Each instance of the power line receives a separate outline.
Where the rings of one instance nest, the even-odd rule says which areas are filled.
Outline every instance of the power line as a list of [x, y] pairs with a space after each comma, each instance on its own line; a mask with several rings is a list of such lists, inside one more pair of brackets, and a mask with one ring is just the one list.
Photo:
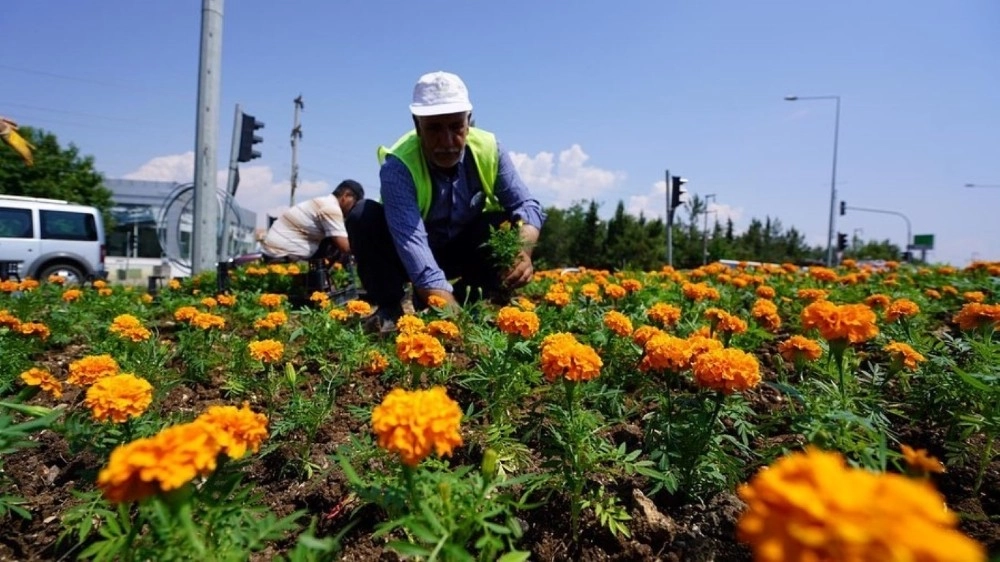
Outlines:
[[162, 126], [164, 124], [128, 118], [107, 116], [95, 114], [57, 109], [5, 101], [0, 101], [0, 107], [17, 107], [30, 110], [62, 114], [66, 115], [99, 119], [129, 123], [148, 125]]
[[83, 77], [79, 77], [66, 75], [44, 71], [16, 67], [0, 64], [0, 69], [10, 71], [58, 79], [61, 80], [85, 83], [119, 89], [128, 89], [128, 90], [149, 92], [154, 90], [151, 88], [146, 88], [138, 87], [133, 84], [124, 84], [101, 81]]

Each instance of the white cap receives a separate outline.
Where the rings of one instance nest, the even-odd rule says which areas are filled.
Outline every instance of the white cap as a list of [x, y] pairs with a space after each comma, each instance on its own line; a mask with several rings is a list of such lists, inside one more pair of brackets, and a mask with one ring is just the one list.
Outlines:
[[422, 75], [413, 89], [413, 102], [410, 106], [412, 114], [416, 116], [429, 116], [468, 112], [472, 110], [467, 88], [463, 81], [455, 74], [440, 71]]

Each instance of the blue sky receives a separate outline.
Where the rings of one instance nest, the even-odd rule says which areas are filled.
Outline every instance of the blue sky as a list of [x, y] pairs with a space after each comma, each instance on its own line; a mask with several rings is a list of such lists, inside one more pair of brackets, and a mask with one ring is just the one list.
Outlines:
[[[241, 166], [240, 203], [263, 216], [288, 203], [294, 97], [304, 95], [298, 200], [328, 191], [343, 178], [355, 178], [377, 195], [376, 146], [391, 143], [411, 125], [407, 107], [415, 80], [426, 71], [447, 70], [461, 75], [469, 86], [477, 124], [496, 133], [541, 201], [551, 206], [594, 197], [609, 216], [620, 199], [634, 213], [662, 217], [664, 169], [688, 177], [692, 193], [716, 195], [718, 216], [731, 216], [741, 229], [752, 218], [770, 216], [805, 233], [811, 243], [825, 245], [829, 209], [834, 101], [783, 101], [784, 95], [841, 95], [838, 194], [848, 205], [901, 212], [911, 220], [914, 234], [936, 234], [932, 260], [964, 265], [971, 259], [1000, 260], [1000, 188], [964, 188], [965, 183], [1000, 186], [1000, 2], [989, 0], [698, 1], [572, 2], [417, 2], [229, 0], [225, 2], [219, 163], [227, 164], [234, 104], [264, 121], [262, 158]], [[194, 143], [201, 2], [193, 0], [99, 2], [7, 0], [0, 5], [5, 47], [0, 53], [0, 113], [53, 132], [93, 157], [105, 176], [190, 181]], [[896, 216], [851, 211], [837, 218], [837, 231], [903, 244], [906, 222]]]

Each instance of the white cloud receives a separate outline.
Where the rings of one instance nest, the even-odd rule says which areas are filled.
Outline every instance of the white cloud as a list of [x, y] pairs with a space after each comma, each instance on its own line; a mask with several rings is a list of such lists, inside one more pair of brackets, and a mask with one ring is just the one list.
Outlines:
[[[259, 226], [265, 224], [267, 215], [276, 216], [288, 208], [290, 193], [290, 179], [275, 180], [273, 172], [269, 166], [249, 166], [245, 165], [240, 167], [240, 180], [236, 197], [238, 204], [257, 213]], [[194, 151], [180, 154], [155, 157], [134, 171], [124, 175], [125, 179], [184, 182], [191, 182], [194, 175]], [[295, 192], [295, 201], [299, 202], [328, 193], [333, 189], [326, 181], [300, 181]], [[217, 187], [224, 188], [228, 180], [228, 170], [222, 168], [216, 176]]]
[[599, 199], [599, 195], [614, 189], [622, 183], [626, 176], [625, 172], [608, 170], [586, 164], [589, 157], [577, 143], [560, 152], [558, 158], [551, 152], [541, 152], [533, 157], [523, 153], [511, 152], [510, 156], [521, 177], [536, 197], [546, 205], [565, 207], [577, 201], [593, 199]]

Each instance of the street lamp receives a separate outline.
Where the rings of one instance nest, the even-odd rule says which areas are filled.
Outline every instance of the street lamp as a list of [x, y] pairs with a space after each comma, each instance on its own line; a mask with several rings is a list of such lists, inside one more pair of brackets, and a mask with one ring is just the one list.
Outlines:
[[785, 96], [785, 101], [836, 100], [836, 107], [833, 150], [833, 158], [831, 184], [831, 196], [829, 214], [827, 248], [826, 265], [832, 268], [833, 260], [834, 219], [836, 200], [836, 182], [838, 143], [839, 131], [840, 101], [840, 95], [824, 95], [822, 96]]
[[1000, 184], [984, 184], [970, 183], [966, 183], [965, 186], [967, 188], [1000, 188]]
[[703, 244], [703, 265], [707, 265], [708, 247], [708, 214], [717, 212], [717, 210], [709, 211], [708, 204], [709, 199], [715, 200], [716, 196], [715, 194], [707, 194], [704, 198], [705, 202], [704, 219]]

